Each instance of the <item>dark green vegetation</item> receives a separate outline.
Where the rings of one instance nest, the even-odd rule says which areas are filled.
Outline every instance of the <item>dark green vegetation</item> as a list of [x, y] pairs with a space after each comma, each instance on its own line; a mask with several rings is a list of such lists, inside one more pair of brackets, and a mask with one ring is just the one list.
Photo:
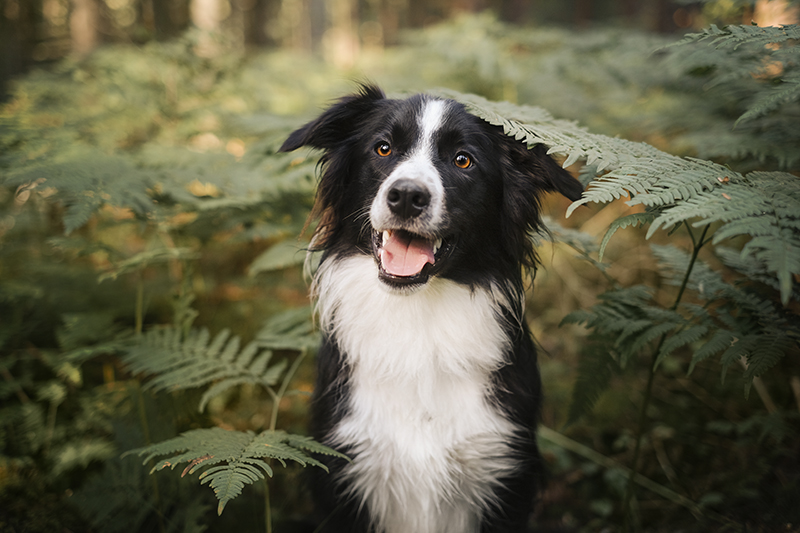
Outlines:
[[285, 52], [196, 56], [192, 36], [167, 44], [102, 48], [81, 62], [65, 62], [17, 81], [0, 117], [0, 397], [0, 528], [16, 531], [213, 531], [281, 529], [288, 519], [308, 512], [297, 465], [317, 466], [312, 453], [329, 452], [302, 436], [316, 340], [302, 274], [304, 224], [314, 193], [316, 154], [276, 154], [286, 133], [354, 85], [344, 80], [369, 78], [391, 91], [435, 90], [461, 100], [480, 116], [530, 144], [544, 143], [590, 185], [581, 208], [552, 197], [547, 222], [554, 240], [539, 243], [542, 262], [528, 305], [531, 324], [541, 345], [546, 397], [542, 443], [553, 475], [535, 521], [568, 531], [797, 531], [800, 527], [800, 388], [798, 292], [800, 269], [800, 46], [800, 28], [715, 27], [678, 43], [622, 30], [569, 31], [512, 29], [485, 17], [470, 17], [412, 35], [404, 46], [364, 55], [354, 71], [343, 73], [311, 58]]

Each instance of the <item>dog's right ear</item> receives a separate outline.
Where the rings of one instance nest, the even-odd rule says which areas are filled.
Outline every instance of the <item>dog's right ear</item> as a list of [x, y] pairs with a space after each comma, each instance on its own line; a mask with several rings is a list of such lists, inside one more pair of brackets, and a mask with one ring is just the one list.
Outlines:
[[304, 146], [310, 146], [317, 149], [330, 150], [334, 148], [355, 131], [359, 120], [362, 120], [373, 107], [376, 102], [385, 99], [385, 95], [378, 87], [371, 85], [363, 85], [358, 93], [343, 97], [315, 120], [310, 122], [293, 132], [280, 147], [279, 151], [286, 152], [292, 151]]

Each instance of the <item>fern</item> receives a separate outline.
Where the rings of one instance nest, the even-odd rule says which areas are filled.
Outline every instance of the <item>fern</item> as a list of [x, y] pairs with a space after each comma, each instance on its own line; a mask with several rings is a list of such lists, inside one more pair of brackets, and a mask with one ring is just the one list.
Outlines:
[[[620, 221], [609, 229], [610, 234], [629, 222], [651, 222], [647, 238], [659, 229], [690, 220], [695, 227], [724, 222], [714, 237], [714, 243], [743, 234], [752, 236], [741, 253], [763, 262], [766, 269], [778, 278], [782, 302], [786, 305], [792, 292], [793, 276], [800, 272], [800, 179], [787, 173], [758, 172], [742, 175], [714, 162], [672, 156], [642, 143], [634, 143], [590, 133], [568, 122], [555, 120], [542, 109], [506, 104], [493, 104], [477, 97], [470, 96], [461, 98], [473, 112], [488, 122], [502, 127], [508, 135], [532, 145], [542, 143], [550, 147], [549, 152], [567, 155], [564, 165], [568, 166], [579, 159], [586, 159], [587, 165], [596, 165], [597, 171], [608, 170], [592, 181], [581, 199], [571, 204], [568, 214], [581, 205], [591, 202], [605, 203], [630, 196], [629, 205], [645, 205], [650, 211], [646, 214]], [[609, 234], [601, 246], [604, 250], [610, 238]]]
[[763, 47], [770, 44], [781, 43], [800, 39], [800, 25], [783, 25], [779, 27], [762, 27], [751, 25], [731, 25], [721, 29], [717, 25], [713, 24], [697, 33], [688, 34], [673, 45], [681, 45], [708, 40], [717, 48], [729, 47], [736, 49], [744, 45], [753, 45]]
[[598, 258], [601, 262], [602, 260], [604, 252], [611, 238], [617, 230], [632, 226], [645, 225], [653, 222], [656, 215], [652, 212], [646, 212], [644, 213], [635, 213], [618, 218], [610, 225], [603, 238], [599, 247], [598, 254]]
[[693, 354], [687, 373], [691, 374], [697, 364], [712, 356], [717, 354], [725, 350], [733, 344], [736, 340], [734, 333], [726, 329], [718, 329], [713, 336], [700, 346]]
[[[566, 228], [549, 217], [543, 217], [543, 233], [554, 238], [556, 242], [560, 242], [574, 249], [583, 260], [588, 262], [604, 273], [608, 266], [601, 262], [602, 256], [599, 260], [594, 259], [593, 254], [597, 252], [598, 247], [593, 236], [585, 232], [578, 230]], [[536, 243], [539, 235], [533, 235], [532, 237]]]
[[265, 322], [261, 329], [256, 333], [255, 342], [264, 347], [268, 347], [274, 350], [289, 350], [301, 352], [314, 350], [319, 344], [321, 339], [313, 324], [312, 317], [312, 311], [310, 307], [303, 307], [277, 314]]
[[800, 99], [800, 74], [783, 76], [780, 85], [772, 89], [767, 93], [759, 96], [752, 106], [736, 120], [735, 125], [756, 119], [775, 111], [788, 104], [796, 101]]
[[169, 467], [173, 469], [179, 464], [188, 463], [181, 476], [204, 470], [200, 475], [201, 483], [210, 485], [219, 501], [218, 514], [222, 513], [226, 504], [239, 495], [246, 484], [251, 484], [274, 473], [267, 460], [274, 459], [286, 467], [286, 461], [293, 461], [303, 466], [310, 465], [326, 469], [325, 465], [311, 457], [308, 453], [324, 454], [347, 459], [343, 455], [308, 438], [289, 435], [282, 431], [265, 431], [261, 433], [228, 431], [220, 428], [191, 430], [175, 438], [153, 445], [127, 452], [144, 457], [143, 464], [158, 456], [182, 452], [156, 463], [151, 473]]
[[602, 395], [608, 388], [615, 371], [618, 366], [608, 348], [606, 343], [599, 338], [599, 342], [591, 342], [582, 353], [578, 363], [576, 379], [573, 387], [566, 425], [570, 425], [578, 421], [581, 417], [590, 412]]
[[212, 398], [233, 387], [248, 383], [268, 388], [277, 383], [286, 366], [286, 360], [270, 365], [272, 350], [260, 350], [258, 344], [252, 341], [241, 350], [239, 337], [231, 336], [229, 330], [223, 330], [212, 339], [207, 330], [194, 329], [184, 338], [182, 328], [166, 327], [153, 330], [143, 335], [139, 343], [129, 349], [123, 360], [133, 373], [152, 374], [156, 376], [145, 385], [147, 389], [172, 391], [198, 387], [216, 382], [204, 392], [198, 408], [201, 412]]
[[206, 497], [183, 479], [161, 480], [155, 486], [147, 473], [133, 457], [124, 459], [116, 458], [106, 462], [102, 471], [93, 475], [76, 491], [71, 500], [101, 533], [123, 533], [133, 531], [150, 531], [163, 529], [170, 532], [201, 533], [208, 529], [207, 514], [211, 507]]
[[52, 160], [22, 166], [5, 174], [3, 183], [8, 186], [17, 187], [32, 184], [49, 187], [55, 187], [66, 207], [66, 211], [63, 218], [64, 232], [68, 234], [81, 227], [94, 215], [101, 206], [108, 204], [129, 207], [140, 216], [144, 216], [153, 210], [153, 200], [147, 195], [146, 190], [151, 183], [151, 176], [132, 165], [127, 158], [107, 155], [96, 149], [78, 147]]

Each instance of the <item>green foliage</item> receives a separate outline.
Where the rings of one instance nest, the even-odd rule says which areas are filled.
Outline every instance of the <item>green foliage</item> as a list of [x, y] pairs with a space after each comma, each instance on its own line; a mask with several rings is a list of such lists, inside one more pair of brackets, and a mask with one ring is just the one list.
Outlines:
[[702, 148], [699, 155], [731, 158], [748, 167], [757, 168], [774, 161], [782, 168], [795, 168], [800, 158], [797, 148], [800, 143], [800, 135], [794, 125], [800, 117], [800, 93], [797, 89], [800, 72], [800, 49], [797, 45], [800, 27], [794, 24], [777, 27], [740, 26], [732, 25], [720, 29], [713, 25], [699, 33], [690, 34], [667, 49], [670, 68], [690, 75], [680, 78], [686, 89], [702, 90], [707, 96], [705, 101], [721, 121], [702, 141], [695, 132], [692, 139]]
[[[198, 531], [240, 525], [267, 476], [271, 493], [292, 494], [291, 469], [273, 469], [276, 464], [320, 465], [314, 457], [331, 451], [301, 436], [312, 372], [310, 360], [320, 337], [313, 327], [300, 265], [306, 253], [301, 236], [314, 195], [316, 154], [276, 154], [285, 135], [331, 99], [352, 89], [342, 78], [374, 79], [390, 91], [442, 89], [479, 116], [529, 145], [542, 143], [589, 187], [564, 220], [557, 200], [547, 199], [553, 254], [543, 253], [534, 296], [528, 299], [532, 326], [543, 344], [542, 368], [559, 379], [546, 380], [545, 420], [550, 427], [567, 420], [572, 437], [589, 442], [606, 456], [543, 446], [554, 465], [554, 489], [543, 512], [559, 527], [581, 521], [587, 530], [614, 529], [622, 515], [615, 499], [626, 500], [624, 475], [688, 513], [641, 498], [642, 522], [685, 531], [709, 531], [709, 519], [754, 525], [764, 506], [739, 514], [766, 487], [789, 495], [795, 479], [788, 457], [798, 435], [788, 377], [797, 373], [800, 254], [798, 168], [800, 154], [796, 28], [711, 27], [682, 41], [630, 31], [509, 28], [481, 15], [413, 34], [402, 47], [386, 50], [378, 62], [365, 53], [358, 73], [343, 75], [322, 62], [280, 52], [198, 58], [192, 36], [140, 48], [108, 47], [79, 62], [65, 62], [19, 79], [0, 117], [0, 466], [15, 480], [38, 472], [53, 494], [73, 486], [75, 503], [97, 531]], [[216, 491], [219, 511], [241, 505], [247, 512], [208, 518], [210, 492], [186, 476], [152, 476], [119, 452], [132, 449], [160, 469], [182, 463]], [[759, 408], [768, 381], [776, 407]], [[556, 494], [573, 494], [568, 502], [553, 502]]]
[[649, 237], [659, 228], [668, 227], [690, 220], [698, 227], [721, 221], [725, 223], [715, 234], [714, 243], [736, 236], [749, 235], [751, 239], [741, 252], [743, 256], [752, 256], [763, 263], [768, 272], [775, 273], [779, 281], [782, 301], [787, 304], [792, 288], [792, 276], [800, 273], [800, 209], [800, 183], [792, 174], [756, 172], [743, 175], [712, 162], [675, 157], [642, 143], [633, 143], [594, 134], [565, 121], [557, 120], [541, 109], [492, 104], [476, 97], [463, 98], [472, 111], [489, 122], [503, 127], [506, 134], [531, 145], [542, 143], [550, 147], [549, 152], [566, 156], [565, 167], [581, 159], [601, 173], [590, 185], [582, 198], [569, 207], [568, 216], [579, 206], [590, 202], [605, 203], [629, 196], [628, 205], [644, 205], [648, 213], [630, 215], [612, 224], [601, 247], [603, 251], [614, 231], [633, 223], [650, 222]]
[[132, 372], [156, 375], [144, 386], [149, 389], [171, 391], [213, 384], [201, 397], [199, 408], [202, 412], [209, 400], [231, 388], [248, 383], [268, 387], [276, 383], [285, 370], [286, 361], [270, 365], [272, 350], [260, 350], [255, 341], [240, 349], [240, 337], [231, 336], [229, 330], [223, 330], [211, 340], [208, 330], [192, 330], [185, 337], [181, 328], [168, 327], [151, 331], [141, 337], [141, 341], [131, 348], [123, 359]]
[[311, 438], [289, 435], [282, 431], [269, 430], [261, 433], [225, 431], [221, 427], [188, 431], [175, 438], [140, 449], [132, 450], [128, 453], [145, 456], [144, 465], [157, 456], [183, 452], [177, 455], [161, 460], [153, 467], [152, 472], [169, 467], [173, 469], [181, 463], [190, 463], [183, 471], [182, 476], [204, 469], [199, 478], [203, 484], [208, 484], [214, 491], [219, 501], [217, 512], [221, 514], [228, 502], [241, 494], [243, 487], [273, 474], [268, 459], [275, 459], [285, 466], [287, 461], [291, 460], [303, 466], [312, 465], [328, 470], [324, 465], [311, 457], [306, 452], [344, 457], [331, 449], [316, 443]]

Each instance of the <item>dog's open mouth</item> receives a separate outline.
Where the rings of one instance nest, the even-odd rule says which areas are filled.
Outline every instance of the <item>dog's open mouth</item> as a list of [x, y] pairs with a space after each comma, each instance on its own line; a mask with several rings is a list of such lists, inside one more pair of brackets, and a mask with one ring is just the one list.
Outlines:
[[378, 263], [380, 278], [387, 283], [395, 285], [410, 285], [426, 283], [430, 277], [439, 271], [453, 247], [453, 238], [429, 238], [400, 229], [393, 230], [375, 231], [373, 237], [373, 252]]

